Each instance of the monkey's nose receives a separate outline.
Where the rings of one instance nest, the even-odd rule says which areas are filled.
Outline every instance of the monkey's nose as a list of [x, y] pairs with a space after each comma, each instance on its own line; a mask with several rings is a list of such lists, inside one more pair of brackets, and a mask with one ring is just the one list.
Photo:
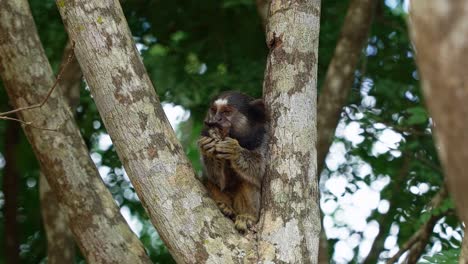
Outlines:
[[211, 120], [207, 120], [203, 122], [206, 123], [204, 124], [210, 127], [216, 126], [218, 123], [215, 121]]

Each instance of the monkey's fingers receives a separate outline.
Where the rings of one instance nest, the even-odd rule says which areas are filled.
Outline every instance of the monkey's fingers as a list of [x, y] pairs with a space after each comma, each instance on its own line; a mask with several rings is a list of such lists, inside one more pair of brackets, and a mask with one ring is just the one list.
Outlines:
[[215, 155], [216, 158], [220, 159], [231, 160], [235, 160], [239, 158], [239, 155], [236, 153], [220, 153], [216, 152]]
[[239, 151], [238, 150], [238, 149], [234, 147], [230, 146], [225, 146], [217, 144], [216, 143], [215, 149], [217, 153], [224, 154], [233, 154]]
[[217, 147], [227, 149], [232, 149], [235, 151], [240, 151], [241, 147], [238, 142], [237, 140], [230, 138], [225, 138], [227, 139], [217, 142], [216, 145]]
[[197, 141], [199, 142], [197, 142], [200, 147], [210, 143], [211, 142], [215, 141], [214, 140], [213, 138], [202, 136], [204, 137], [202, 137]]

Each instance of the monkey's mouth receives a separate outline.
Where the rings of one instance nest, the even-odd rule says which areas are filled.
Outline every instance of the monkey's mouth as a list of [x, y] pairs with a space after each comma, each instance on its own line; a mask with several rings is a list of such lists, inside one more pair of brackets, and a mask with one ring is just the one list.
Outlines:
[[231, 125], [229, 122], [222, 123], [216, 122], [212, 123], [206, 122], [205, 123], [208, 127], [208, 128], [217, 130], [220, 136], [224, 139], [228, 135], [230, 131]]
[[230, 130], [229, 129], [231, 126], [231, 124], [227, 122], [222, 123], [216, 122], [211, 122], [205, 121], [205, 125], [210, 128], [216, 128], [224, 130], [226, 129]]

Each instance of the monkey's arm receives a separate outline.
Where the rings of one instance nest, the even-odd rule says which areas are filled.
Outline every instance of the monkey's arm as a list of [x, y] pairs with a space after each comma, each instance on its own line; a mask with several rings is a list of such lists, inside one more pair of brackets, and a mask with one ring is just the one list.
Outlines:
[[265, 172], [265, 150], [266, 148], [263, 143], [259, 148], [252, 150], [246, 149], [240, 146], [237, 140], [232, 138], [226, 137], [225, 139], [216, 143], [215, 152], [215, 157], [222, 159], [230, 160], [232, 168], [236, 171], [238, 175], [248, 182], [249, 182], [258, 187], [260, 187], [263, 176]]

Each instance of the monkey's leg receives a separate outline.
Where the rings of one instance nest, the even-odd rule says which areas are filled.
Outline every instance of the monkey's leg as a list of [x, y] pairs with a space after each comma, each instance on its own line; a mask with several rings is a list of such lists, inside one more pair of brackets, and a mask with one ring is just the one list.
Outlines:
[[236, 215], [232, 207], [232, 199], [225, 193], [221, 192], [221, 191], [218, 186], [217, 186], [210, 181], [208, 180], [205, 185], [209, 193], [212, 198], [217, 204], [222, 213], [226, 216], [232, 218]]
[[239, 188], [234, 198], [234, 209], [237, 214], [235, 221], [235, 228], [241, 232], [245, 232], [249, 228], [253, 226], [258, 220], [260, 204], [260, 189], [252, 184], [245, 182], [240, 185]]

